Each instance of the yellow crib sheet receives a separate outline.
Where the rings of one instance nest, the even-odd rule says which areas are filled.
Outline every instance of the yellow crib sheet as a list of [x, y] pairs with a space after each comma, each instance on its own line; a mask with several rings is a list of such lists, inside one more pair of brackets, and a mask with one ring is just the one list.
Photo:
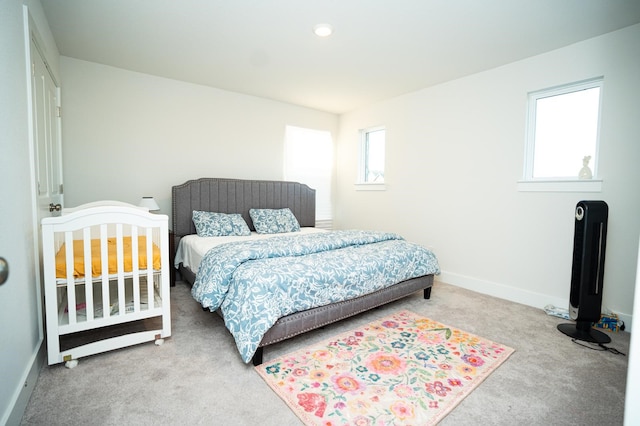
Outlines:
[[[73, 244], [74, 260], [74, 269], [73, 274], [74, 278], [84, 277], [85, 273], [84, 254], [84, 240], [74, 240]], [[91, 264], [92, 276], [96, 277], [102, 275], [101, 252], [101, 244], [100, 239], [91, 239], [91, 255], [92, 259]], [[132, 237], [123, 237], [124, 272], [132, 272], [133, 268], [132, 249]], [[117, 269], [116, 238], [108, 238], [108, 270], [109, 274], [114, 274], [118, 272]], [[66, 265], [66, 248], [64, 243], [56, 255], [56, 278], [66, 278], [67, 274]], [[147, 269], [147, 249], [146, 237], [140, 236], [138, 239], [138, 269]], [[158, 270], [161, 265], [160, 249], [153, 243], [153, 269]]]

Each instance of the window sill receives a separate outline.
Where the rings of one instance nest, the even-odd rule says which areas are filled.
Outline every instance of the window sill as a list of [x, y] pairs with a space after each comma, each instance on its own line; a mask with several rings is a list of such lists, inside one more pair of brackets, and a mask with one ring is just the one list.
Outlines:
[[584, 180], [552, 180], [518, 181], [518, 191], [521, 192], [602, 192], [602, 179], [586, 179]]
[[384, 183], [356, 183], [355, 186], [355, 190], [358, 191], [385, 191], [386, 187]]

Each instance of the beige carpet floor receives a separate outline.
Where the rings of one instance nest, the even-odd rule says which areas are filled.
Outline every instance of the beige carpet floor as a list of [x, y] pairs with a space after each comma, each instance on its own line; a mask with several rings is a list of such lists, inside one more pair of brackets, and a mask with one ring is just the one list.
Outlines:
[[[23, 425], [298, 425], [299, 420], [248, 364], [242, 363], [231, 337], [218, 315], [202, 311], [190, 295], [187, 284], [180, 282], [171, 290], [173, 335], [161, 347], [148, 343], [81, 359], [76, 369], [66, 369], [62, 364], [43, 368], [22, 421]], [[386, 306], [265, 349], [265, 361], [401, 309], [406, 309], [514, 348], [514, 354], [442, 421], [440, 425], [622, 425], [628, 357], [578, 346], [556, 329], [557, 324], [568, 321], [547, 315], [544, 311], [480, 294], [442, 283], [436, 283], [430, 300], [423, 300], [420, 292]], [[608, 346], [627, 354], [629, 345], [629, 333], [610, 333], [613, 340]]]

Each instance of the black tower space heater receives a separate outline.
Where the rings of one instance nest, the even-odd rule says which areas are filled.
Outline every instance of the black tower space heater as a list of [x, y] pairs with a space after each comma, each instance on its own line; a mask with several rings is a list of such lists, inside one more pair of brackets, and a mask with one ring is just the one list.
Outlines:
[[565, 334], [578, 340], [595, 343], [607, 343], [612, 340], [604, 333], [592, 328], [593, 323], [598, 322], [601, 316], [601, 310], [603, 283], [608, 214], [608, 205], [603, 201], [581, 201], [576, 205], [573, 257], [571, 277], [569, 316], [575, 323], [560, 324], [557, 328]]

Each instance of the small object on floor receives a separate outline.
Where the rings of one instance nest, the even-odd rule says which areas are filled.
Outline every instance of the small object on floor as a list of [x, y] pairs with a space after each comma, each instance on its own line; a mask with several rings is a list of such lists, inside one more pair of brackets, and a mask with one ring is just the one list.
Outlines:
[[613, 313], [602, 313], [600, 320], [593, 326], [598, 328], [613, 332], [617, 332], [620, 330], [624, 330], [624, 322], [620, 320], [617, 314]]
[[559, 308], [549, 304], [544, 307], [545, 312], [549, 315], [554, 316], [565, 319], [570, 319], [568, 309]]
[[156, 346], [159, 346], [163, 344], [164, 343], [164, 339], [156, 339], [158, 340], [154, 340], [156, 341], [154, 342]]
[[75, 368], [78, 364], [78, 360], [70, 360], [65, 362], [65, 367], [69, 369], [71, 369]]

